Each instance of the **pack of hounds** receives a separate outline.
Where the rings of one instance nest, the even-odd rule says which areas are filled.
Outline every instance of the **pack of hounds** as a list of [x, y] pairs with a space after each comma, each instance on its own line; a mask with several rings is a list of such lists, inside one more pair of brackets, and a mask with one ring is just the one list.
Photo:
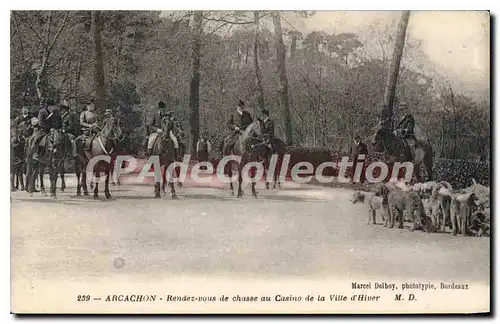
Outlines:
[[382, 217], [384, 227], [393, 228], [398, 220], [398, 228], [402, 229], [405, 221], [410, 223], [410, 231], [419, 230], [427, 232], [450, 232], [454, 235], [460, 234], [464, 236], [490, 236], [490, 187], [479, 184], [472, 178], [472, 185], [462, 189], [453, 189], [449, 182], [443, 181], [438, 182], [432, 181], [410, 185], [403, 182], [395, 182], [376, 184], [367, 192], [356, 191], [350, 202], [366, 204], [368, 209], [368, 224], [376, 224], [377, 213]]

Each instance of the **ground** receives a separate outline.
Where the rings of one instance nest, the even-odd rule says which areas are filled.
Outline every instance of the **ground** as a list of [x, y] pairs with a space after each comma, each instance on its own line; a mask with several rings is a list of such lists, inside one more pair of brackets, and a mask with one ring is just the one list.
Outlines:
[[431, 234], [405, 229], [388, 229], [378, 225], [366, 225], [367, 219], [366, 206], [350, 203], [351, 190], [287, 183], [283, 190], [266, 190], [258, 183], [258, 199], [252, 198], [248, 186], [242, 199], [231, 197], [228, 190], [219, 185], [212, 187], [195, 187], [191, 182], [176, 190], [180, 199], [172, 200], [168, 195], [158, 199], [153, 198], [153, 186], [125, 180], [123, 186], [111, 186], [112, 200], [105, 200], [101, 186], [100, 200], [94, 200], [92, 196], [76, 197], [75, 178], [69, 177], [67, 190], [55, 199], [37, 194], [33, 198], [24, 192], [14, 192], [11, 196], [11, 264], [12, 279], [58, 279], [87, 280], [91, 278], [112, 278], [117, 275], [129, 274], [145, 280], [155, 280], [178, 275], [205, 276], [237, 276], [245, 278], [320, 278], [333, 275], [342, 278], [365, 278], [387, 277], [394, 278], [477, 282], [489, 286], [490, 266], [490, 238], [458, 237], [447, 234]]

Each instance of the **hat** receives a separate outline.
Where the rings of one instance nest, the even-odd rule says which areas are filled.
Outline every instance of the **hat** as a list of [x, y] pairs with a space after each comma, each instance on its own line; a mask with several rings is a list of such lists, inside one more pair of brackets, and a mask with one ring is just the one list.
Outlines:
[[110, 109], [106, 109], [104, 113], [106, 115], [112, 114], [112, 110]]
[[61, 103], [60, 108], [64, 110], [69, 110], [70, 108], [68, 105], [62, 104]]
[[405, 101], [401, 101], [399, 105], [399, 107], [408, 107], [407, 103]]
[[269, 114], [269, 110], [266, 108], [264, 108], [261, 110], [262, 114], [263, 114], [268, 116]]
[[166, 106], [165, 102], [161, 101], [159, 101], [158, 104], [158, 108], [162, 109], [166, 108]]
[[53, 99], [46, 99], [46, 105], [51, 106], [53, 106], [55, 103]]
[[89, 105], [94, 103], [94, 99], [90, 99], [87, 103]]
[[242, 108], [246, 105], [244, 103], [240, 98], [237, 106]]
[[354, 138], [354, 140], [358, 140], [357, 141], [361, 140], [360, 136], [359, 135], [355, 135]]

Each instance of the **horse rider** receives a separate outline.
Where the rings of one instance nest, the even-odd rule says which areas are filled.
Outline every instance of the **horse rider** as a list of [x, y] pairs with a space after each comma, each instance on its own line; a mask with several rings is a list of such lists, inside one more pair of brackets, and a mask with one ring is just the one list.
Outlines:
[[47, 99], [42, 107], [39, 111], [36, 123], [38, 124], [39, 128], [34, 131], [31, 140], [31, 147], [37, 144], [37, 148], [32, 159], [40, 161], [40, 146], [39, 144], [41, 139], [50, 132], [51, 129], [62, 129], [62, 120], [57, 107], [52, 99]]
[[408, 106], [405, 102], [401, 102], [399, 106], [400, 111], [402, 116], [394, 131], [395, 135], [403, 139], [403, 141], [407, 144], [409, 149], [412, 149], [414, 144], [416, 140], [414, 131], [415, 127], [415, 120], [413, 116], [410, 112]]
[[251, 114], [247, 111], [244, 102], [240, 99], [236, 107], [240, 120], [239, 124], [237, 126], [234, 122], [234, 119], [231, 117], [230, 121], [228, 122], [228, 126], [232, 131], [224, 140], [225, 145], [223, 146], [232, 148], [234, 146], [239, 135], [243, 133], [245, 130], [253, 121]]
[[34, 116], [30, 113], [29, 109], [25, 106], [23, 106], [21, 110], [21, 115], [17, 116], [14, 120], [13, 123], [16, 128], [21, 130], [21, 134], [25, 141], [30, 135], [31, 137], [33, 130], [33, 129], [31, 125], [31, 120]]
[[200, 137], [198, 141], [196, 146], [196, 150], [198, 157], [199, 161], [208, 161], [209, 154], [211, 150], [211, 144], [208, 138], [208, 135], [205, 131]]
[[62, 123], [62, 127], [66, 135], [67, 140], [71, 143], [73, 157], [77, 157], [77, 149], [75, 139], [78, 132], [77, 126], [77, 121], [74, 114], [70, 111], [70, 107], [65, 104], [61, 104], [60, 106]]
[[98, 117], [95, 111], [95, 105], [93, 100], [90, 100], [86, 106], [86, 110], [81, 113], [79, 118], [80, 124], [82, 131], [82, 135], [76, 138], [75, 141], [81, 139], [84, 144], [84, 150], [88, 152], [91, 148], [91, 138], [97, 133], [98, 127]]
[[151, 118], [147, 125], [149, 133], [147, 144], [147, 156], [151, 155], [154, 144], [159, 133], [163, 132], [162, 126], [162, 122], [165, 117], [169, 121], [168, 125], [169, 129], [165, 130], [174, 143], [175, 150], [177, 151], [175, 153], [176, 157], [179, 148], [178, 141], [176, 137], [173, 133], [173, 122], [171, 116], [171, 112], [166, 110], [166, 104], [162, 101], [158, 101], [158, 109], [154, 115]]
[[[362, 141], [360, 136], [359, 135], [355, 135], [353, 139], [354, 146], [351, 146], [350, 151], [351, 157], [352, 155], [353, 164], [352, 171], [352, 175], [354, 175], [354, 171], [357, 166], [358, 160], [359, 162], [360, 155], [364, 155], [365, 156], [365, 158], [368, 153], [368, 148], [366, 144]], [[365, 168], [364, 165], [360, 176], [360, 182], [363, 183], [365, 182]]]
[[[177, 159], [181, 159], [180, 155], [178, 154], [180, 153], [179, 146], [179, 142], [177, 137], [178, 135], [182, 135], [182, 130], [180, 124], [175, 118], [170, 110], [167, 109], [165, 113], [165, 117], [169, 122], [166, 126], [170, 128], [165, 131], [169, 134], [170, 139], [173, 141], [175, 150], [175, 155]], [[175, 133], [179, 132], [179, 134]]]
[[266, 143], [272, 150], [274, 153], [274, 123], [272, 119], [270, 119], [269, 112], [270, 111], [266, 108], [262, 108], [263, 122], [263, 128], [262, 132], [264, 136]]

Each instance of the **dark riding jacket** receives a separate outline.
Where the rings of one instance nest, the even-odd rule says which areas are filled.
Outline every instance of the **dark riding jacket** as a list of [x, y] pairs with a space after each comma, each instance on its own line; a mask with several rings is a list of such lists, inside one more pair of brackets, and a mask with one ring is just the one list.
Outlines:
[[402, 131], [402, 137], [406, 138], [415, 136], [414, 131], [415, 124], [415, 120], [413, 116], [412, 115], [408, 113], [403, 116], [401, 120], [398, 124], [396, 128], [397, 129], [401, 129]]
[[62, 128], [63, 128], [65, 132], [75, 135], [79, 132], [77, 127], [78, 123], [77, 122], [74, 114], [70, 112], [65, 112], [61, 115], [62, 123]]
[[61, 117], [58, 111], [55, 107], [52, 107], [49, 111], [49, 107], [44, 107], [39, 111], [38, 116], [38, 120], [41, 127], [45, 132], [49, 132], [51, 128], [57, 129], [61, 129], [62, 127], [62, 122]]
[[274, 138], [274, 123], [268, 116], [263, 122], [264, 129], [263, 130], [263, 134], [270, 136], [270, 138]]
[[359, 155], [364, 155], [368, 154], [368, 151], [367, 146], [365, 143], [361, 142], [359, 142], [359, 144], [351, 148], [351, 154], [355, 156], [356, 157]]
[[253, 121], [253, 120], [249, 112], [243, 110], [241, 115], [240, 118], [240, 122], [239, 126], [240, 130], [245, 130]]
[[156, 132], [157, 130], [162, 128], [162, 121], [163, 115], [158, 112], [156, 112], [150, 119], [147, 125], [148, 134], [151, 134]]

